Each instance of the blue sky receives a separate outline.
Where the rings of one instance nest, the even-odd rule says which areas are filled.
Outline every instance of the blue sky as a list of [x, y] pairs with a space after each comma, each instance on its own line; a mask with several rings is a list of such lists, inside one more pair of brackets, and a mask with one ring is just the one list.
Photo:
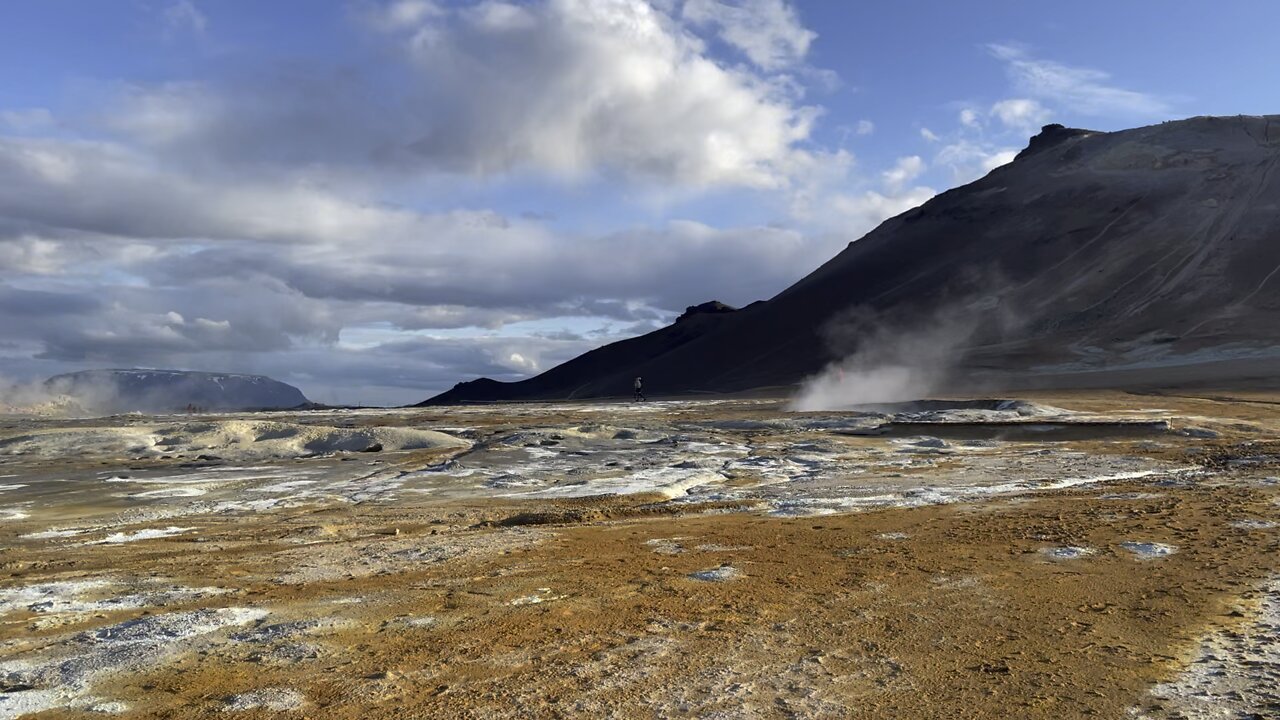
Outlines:
[[0, 186], [0, 376], [20, 381], [85, 367], [140, 366], [263, 372], [297, 384], [314, 399], [329, 402], [409, 403], [481, 374], [512, 380], [549, 367], [591, 347], [661, 326], [687, 305], [714, 298], [739, 304], [774, 294], [885, 219], [1009, 160], [1046, 121], [1109, 131], [1199, 114], [1263, 114], [1280, 106], [1268, 74], [1280, 58], [1272, 29], [1280, 26], [1280, 4], [1245, 2], [1077, 2], [1067, 6], [1020, 2], [788, 2], [781, 0], [286, 1], [214, 0], [41, 1], [0, 4]]

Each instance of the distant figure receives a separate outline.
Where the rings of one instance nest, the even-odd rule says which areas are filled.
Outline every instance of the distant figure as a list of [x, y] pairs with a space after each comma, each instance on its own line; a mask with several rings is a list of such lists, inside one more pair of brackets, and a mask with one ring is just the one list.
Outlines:
[[634, 401], [646, 401], [642, 388], [642, 377], [636, 377], [634, 383]]

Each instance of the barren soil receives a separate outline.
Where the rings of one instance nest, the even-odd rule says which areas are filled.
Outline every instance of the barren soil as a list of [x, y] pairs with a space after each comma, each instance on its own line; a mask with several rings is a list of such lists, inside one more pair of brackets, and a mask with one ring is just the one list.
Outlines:
[[[363, 454], [345, 446], [268, 459], [247, 435], [218, 448], [167, 444], [95, 451], [30, 444], [0, 458], [0, 684], [0, 717], [242, 718], [685, 717], [1207, 718], [1280, 716], [1280, 478], [1280, 396], [1223, 392], [1170, 395], [1085, 392], [1028, 397], [1021, 411], [899, 408], [867, 413], [790, 413], [776, 401], [497, 406], [271, 417], [271, 422], [344, 429], [302, 432], [307, 437], [345, 437], [368, 426], [432, 430], [463, 441]], [[5, 421], [0, 439], [103, 429], [172, 427], [195, 420], [172, 418]], [[244, 422], [244, 418], [211, 416], [199, 423]]]

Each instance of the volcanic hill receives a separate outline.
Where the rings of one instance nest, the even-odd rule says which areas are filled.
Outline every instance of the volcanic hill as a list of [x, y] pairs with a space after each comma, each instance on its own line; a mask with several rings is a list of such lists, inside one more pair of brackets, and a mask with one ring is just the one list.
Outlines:
[[1013, 161], [887, 221], [777, 296], [736, 311], [716, 302], [693, 307], [669, 327], [595, 349], [525, 381], [502, 383], [485, 378], [461, 383], [426, 403], [585, 398], [627, 395], [637, 375], [653, 394], [727, 393], [793, 386], [836, 360], [894, 334], [938, 326], [964, 329], [947, 349], [952, 379], [1013, 387], [1139, 384], [1155, 376], [1192, 381], [1272, 375], [1280, 368], [1280, 182], [1280, 115], [1194, 118], [1115, 132], [1098, 132], [1047, 125]]

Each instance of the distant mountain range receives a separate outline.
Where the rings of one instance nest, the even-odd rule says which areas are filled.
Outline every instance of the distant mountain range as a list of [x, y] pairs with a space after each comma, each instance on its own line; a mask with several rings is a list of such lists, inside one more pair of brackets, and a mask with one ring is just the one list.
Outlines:
[[294, 408], [309, 402], [299, 389], [264, 376], [237, 374], [145, 369], [103, 369], [78, 372], [51, 377], [45, 383], [46, 390], [53, 394], [69, 396], [85, 408], [98, 412], [178, 412], [188, 409], [213, 410], [245, 410]]
[[957, 385], [1060, 386], [1141, 383], [1160, 377], [1210, 381], [1280, 371], [1280, 116], [1201, 117], [1117, 132], [1098, 132], [1047, 125], [1012, 162], [884, 223], [776, 297], [735, 311], [717, 303], [693, 307], [671, 326], [594, 350], [522, 382], [503, 383], [485, 378], [462, 383], [424, 403], [629, 396], [633, 378], [641, 375], [650, 394], [728, 393], [793, 387], [844, 357], [909, 365], [918, 360]]

